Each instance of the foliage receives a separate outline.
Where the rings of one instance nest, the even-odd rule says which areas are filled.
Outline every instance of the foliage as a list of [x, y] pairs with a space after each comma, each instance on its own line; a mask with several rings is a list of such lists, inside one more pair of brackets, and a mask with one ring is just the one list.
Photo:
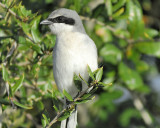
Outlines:
[[[151, 17], [151, 23], [148, 14], [152, 4], [150, 0], [145, 0], [141, 1], [135, 0], [105, 0], [101, 2], [97, 2], [93, 0], [64, 0], [60, 1], [56, 0], [30, 0], [26, 1], [12, 0], [2, 0], [0, 3], [0, 81], [0, 118], [2, 117], [2, 121], [0, 120], [0, 127], [46, 127], [52, 120], [52, 119], [62, 112], [59, 121], [69, 116], [74, 107], [72, 107], [67, 110], [63, 111], [61, 100], [64, 96], [74, 104], [71, 105], [80, 104], [92, 99], [94, 102], [91, 106], [89, 101], [85, 106], [85, 111], [79, 114], [85, 115], [84, 112], [88, 111], [88, 120], [82, 123], [80, 118], [78, 127], [85, 127], [89, 128], [106, 127], [113, 128], [117, 127], [121, 128], [128, 127], [156, 127], [160, 126], [159, 118], [156, 113], [160, 113], [160, 103], [158, 103], [158, 95], [152, 89], [151, 79], [157, 74], [159, 74], [160, 42], [160, 34], [157, 26], [151, 25], [153, 21], [155, 25], [159, 24], [159, 19], [153, 18], [156, 14]], [[84, 21], [84, 25], [88, 34], [94, 41], [97, 47], [99, 55], [99, 63], [102, 68], [92, 72], [88, 66], [88, 72], [90, 77], [89, 81], [85, 81], [81, 76], [74, 76], [74, 81], [80, 92], [81, 90], [82, 81], [88, 84], [91, 89], [88, 93], [84, 93], [78, 100], [73, 99], [64, 89], [63, 95], [59, 92], [55, 84], [52, 71], [52, 52], [55, 42], [55, 36], [50, 32], [48, 28], [39, 24], [41, 20], [46, 18], [53, 10], [62, 7], [76, 10]], [[94, 100], [92, 97], [95, 92], [97, 97]], [[113, 83], [113, 86], [106, 86], [108, 83]], [[59, 128], [59, 122], [53, 125]], [[160, 4], [158, 0], [156, 5]], [[105, 86], [103, 89], [99, 87]], [[127, 92], [127, 97], [124, 93]]]

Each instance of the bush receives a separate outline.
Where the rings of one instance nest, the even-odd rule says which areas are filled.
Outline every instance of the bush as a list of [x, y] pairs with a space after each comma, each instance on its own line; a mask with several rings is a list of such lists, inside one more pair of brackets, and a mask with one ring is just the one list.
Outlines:
[[[159, 74], [160, 42], [160, 34], [158, 30], [159, 20], [156, 13], [157, 11], [151, 11], [151, 6], [155, 6], [155, 10], [160, 3], [159, 1], [153, 2], [146, 0], [141, 1], [135, 0], [107, 0], [99, 2], [88, 0], [65, 0], [59, 1], [45, 0], [34, 0], [22, 1], [2, 0], [0, 3], [0, 69], [1, 72], [0, 76], [0, 126], [4, 127], [38, 127], [45, 126], [57, 115], [56, 110], [62, 110], [61, 98], [64, 96], [58, 91], [54, 81], [52, 70], [52, 52], [55, 42], [55, 36], [51, 34], [50, 30], [46, 27], [39, 24], [41, 20], [46, 18], [52, 11], [58, 8], [63, 7], [76, 10], [79, 14], [84, 22], [84, 25], [88, 34], [95, 42], [97, 46], [99, 55], [99, 61], [100, 67], [103, 67], [103, 72], [102, 83], [113, 83], [113, 85], [105, 87], [96, 91], [96, 97], [93, 104], [85, 104], [79, 107], [86, 110], [80, 113], [79, 126], [77, 127], [97, 128], [106, 127], [113, 128], [117, 127], [121, 128], [128, 127], [158, 127], [160, 124], [158, 115], [160, 106], [158, 99], [158, 94], [153, 89], [153, 78]], [[87, 112], [88, 114], [85, 121], [82, 120], [86, 114]], [[59, 128], [59, 122], [53, 125]]]

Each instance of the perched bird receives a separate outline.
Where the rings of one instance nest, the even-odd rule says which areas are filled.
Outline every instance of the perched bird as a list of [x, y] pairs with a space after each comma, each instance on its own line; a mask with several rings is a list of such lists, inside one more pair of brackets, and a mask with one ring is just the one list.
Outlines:
[[[47, 19], [43, 20], [40, 24], [43, 24], [48, 25], [51, 30], [52, 33], [56, 35], [56, 42], [53, 51], [53, 72], [55, 81], [58, 88], [62, 93], [64, 89], [73, 97], [74, 99], [78, 92], [78, 90], [74, 84], [73, 78], [74, 74], [74, 73], [78, 75], [80, 74], [85, 80], [88, 80], [89, 76], [87, 70], [87, 65], [89, 65], [92, 71], [96, 70], [98, 68], [97, 59], [97, 49], [95, 44], [93, 41], [86, 33], [81, 20], [79, 16], [76, 11], [68, 9], [62, 8], [61, 8], [52, 12]], [[61, 128], [76, 128], [77, 122], [77, 108], [75, 108], [75, 109], [69, 118], [61, 122]], [[88, 88], [86, 84], [82, 82], [82, 91], [83, 91]], [[64, 105], [66, 105], [66, 99], [64, 99]]]

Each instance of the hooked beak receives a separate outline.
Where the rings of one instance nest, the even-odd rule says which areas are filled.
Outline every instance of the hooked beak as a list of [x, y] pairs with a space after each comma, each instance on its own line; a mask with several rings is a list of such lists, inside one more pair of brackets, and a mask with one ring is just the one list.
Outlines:
[[49, 25], [53, 23], [53, 22], [50, 21], [46, 19], [46, 20], [41, 21], [40, 24], [47, 25]]

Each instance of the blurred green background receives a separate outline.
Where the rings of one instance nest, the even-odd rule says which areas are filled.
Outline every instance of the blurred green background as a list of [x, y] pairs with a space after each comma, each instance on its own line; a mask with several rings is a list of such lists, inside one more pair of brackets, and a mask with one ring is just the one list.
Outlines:
[[[52, 49], [55, 43], [55, 37], [46, 26], [40, 26], [40, 21], [46, 18], [54, 10], [62, 7], [72, 9], [78, 12], [82, 19], [87, 33], [94, 41], [98, 49], [99, 59], [99, 67], [103, 67], [103, 82], [108, 83], [113, 82], [112, 86], [99, 89], [95, 94], [96, 98], [92, 101], [78, 106], [78, 128], [160, 128], [160, 41], [160, 0], [71, 0], [1, 0], [0, 3], [0, 86], [0, 128], [38, 128], [43, 127], [56, 116], [56, 112], [53, 107], [55, 104], [61, 111], [62, 107], [61, 100], [63, 96], [58, 91], [54, 81], [52, 67]], [[53, 125], [53, 128], [59, 128], [60, 122]]]

